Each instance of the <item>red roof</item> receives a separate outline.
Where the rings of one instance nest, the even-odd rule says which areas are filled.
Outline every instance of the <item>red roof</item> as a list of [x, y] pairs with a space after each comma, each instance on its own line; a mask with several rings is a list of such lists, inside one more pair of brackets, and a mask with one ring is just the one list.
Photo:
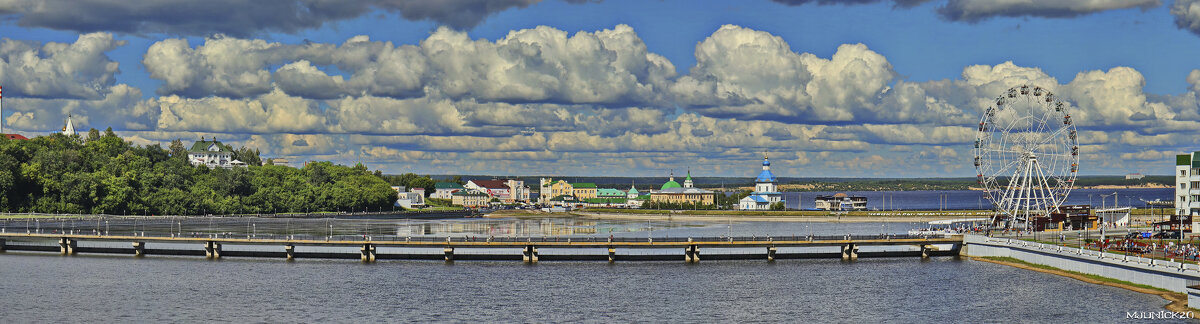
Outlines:
[[494, 189], [504, 189], [509, 188], [504, 180], [471, 180], [477, 185], [485, 188]]
[[29, 139], [19, 134], [3, 134], [4, 137], [10, 140], [29, 140]]

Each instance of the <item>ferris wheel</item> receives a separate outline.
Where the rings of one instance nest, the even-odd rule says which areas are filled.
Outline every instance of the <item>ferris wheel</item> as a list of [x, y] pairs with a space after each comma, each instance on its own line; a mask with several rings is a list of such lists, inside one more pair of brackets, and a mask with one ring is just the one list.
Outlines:
[[1030, 228], [1036, 218], [1056, 212], [1065, 201], [1073, 186], [1078, 170], [1079, 159], [1076, 128], [1064, 104], [1049, 91], [1035, 86], [1023, 85], [1011, 88], [996, 99], [995, 104], [987, 109], [980, 121], [974, 147], [974, 162], [977, 172], [977, 179], [996, 211], [991, 224], [1008, 228]]

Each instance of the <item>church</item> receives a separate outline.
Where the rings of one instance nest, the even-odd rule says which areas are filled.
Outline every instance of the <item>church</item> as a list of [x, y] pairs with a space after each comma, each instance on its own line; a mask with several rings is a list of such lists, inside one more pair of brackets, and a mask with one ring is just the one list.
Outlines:
[[776, 178], [770, 170], [770, 162], [764, 154], [764, 159], [762, 163], [762, 170], [756, 179], [755, 191], [751, 193], [751, 195], [744, 198], [739, 201], [739, 210], [771, 210], [771, 205], [777, 203], [783, 203], [782, 193], [778, 190]]
[[686, 204], [701, 205], [716, 205], [716, 193], [713, 191], [695, 188], [689, 170], [683, 185], [675, 181], [672, 173], [667, 182], [663, 184], [660, 190], [651, 190], [650, 197], [650, 201], [656, 203]]

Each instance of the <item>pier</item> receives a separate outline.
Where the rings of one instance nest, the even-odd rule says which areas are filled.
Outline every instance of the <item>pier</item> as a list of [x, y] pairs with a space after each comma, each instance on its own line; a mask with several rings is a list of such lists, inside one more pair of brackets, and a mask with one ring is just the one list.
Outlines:
[[[365, 235], [361, 240], [337, 237], [295, 239], [295, 235], [269, 238], [222, 237], [218, 236], [199, 237], [32, 233], [0, 233], [0, 252], [9, 251], [49, 252], [70, 255], [85, 253], [128, 255], [133, 257], [156, 256], [200, 256], [215, 260], [228, 257], [278, 258], [287, 260], [304, 259], [356, 259], [366, 263], [382, 260], [432, 260], [450, 262], [471, 260], [536, 262], [543, 261], [682, 261], [688, 263], [713, 260], [753, 260], [816, 259], [825, 258], [852, 261], [861, 258], [958, 256], [963, 246], [963, 236], [937, 237], [903, 235], [750, 237], [646, 238], [614, 237], [609, 238], [589, 237], [390, 237], [380, 240]], [[79, 242], [128, 242], [128, 247], [101, 246], [80, 246]], [[907, 250], [881, 251], [860, 251], [860, 247], [893, 247], [912, 246]], [[405, 251], [380, 252], [379, 248], [405, 248], [432, 251], [424, 253]], [[819, 248], [828, 252], [800, 251], [780, 251], [781, 248]], [[621, 250], [658, 253], [617, 254]], [[278, 247], [273, 251], [263, 247]], [[320, 251], [335, 248], [340, 251]], [[541, 253], [552, 249], [556, 253]], [[520, 253], [493, 253], [511, 251]]]

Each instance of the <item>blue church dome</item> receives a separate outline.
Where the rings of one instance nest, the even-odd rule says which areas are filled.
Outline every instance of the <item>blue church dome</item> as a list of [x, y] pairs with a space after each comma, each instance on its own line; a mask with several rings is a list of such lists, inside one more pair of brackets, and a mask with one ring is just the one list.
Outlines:
[[763, 166], [770, 166], [770, 164], [769, 160], [764, 159], [764, 161], [762, 163]]
[[[763, 170], [758, 176], [756, 179], [756, 182], [776, 182], [776, 178], [770, 170]], [[764, 162], [764, 166], [765, 165], [769, 162]]]

